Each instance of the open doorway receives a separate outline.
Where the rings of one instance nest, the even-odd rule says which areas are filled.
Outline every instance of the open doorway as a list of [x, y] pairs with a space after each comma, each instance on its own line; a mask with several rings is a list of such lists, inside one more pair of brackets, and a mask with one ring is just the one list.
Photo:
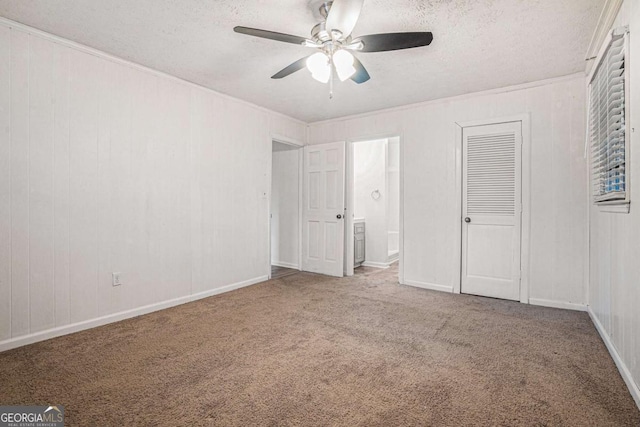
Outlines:
[[[350, 181], [350, 191], [347, 197], [351, 199], [352, 215], [352, 226], [347, 225], [351, 230], [347, 235], [351, 242], [347, 241], [348, 263], [346, 270], [347, 275], [354, 274], [373, 268], [398, 268], [400, 251], [400, 137], [391, 137], [372, 140], [353, 142], [351, 152], [352, 163]], [[350, 245], [353, 241], [352, 257]]]
[[279, 278], [297, 272], [300, 268], [300, 150], [299, 146], [273, 140], [272, 145], [272, 163], [270, 217], [270, 263], [271, 267], [270, 278]]

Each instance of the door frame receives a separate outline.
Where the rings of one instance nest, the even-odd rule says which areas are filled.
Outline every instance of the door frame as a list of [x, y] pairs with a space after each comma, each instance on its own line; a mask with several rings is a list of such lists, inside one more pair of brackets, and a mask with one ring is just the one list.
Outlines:
[[267, 214], [267, 273], [268, 279], [271, 279], [271, 230], [272, 187], [273, 171], [273, 142], [276, 142], [294, 147], [298, 152], [298, 243], [297, 258], [298, 270], [301, 271], [302, 265], [302, 210], [303, 206], [302, 195], [303, 185], [302, 181], [303, 177], [303, 151], [304, 143], [300, 141], [280, 135], [272, 133], [269, 140], [270, 152], [270, 161], [268, 165], [268, 177]]
[[522, 130], [521, 189], [522, 204], [521, 221], [521, 248], [520, 253], [521, 261], [520, 302], [529, 304], [530, 243], [531, 169], [531, 148], [530, 113], [510, 116], [461, 122], [455, 122], [455, 160], [456, 202], [455, 233], [456, 239], [454, 247], [455, 253], [457, 280], [454, 281], [454, 293], [461, 294], [462, 273], [462, 237], [463, 205], [462, 201], [463, 195], [463, 154], [463, 128], [514, 122], [520, 122]]
[[404, 136], [402, 132], [385, 132], [383, 133], [375, 133], [348, 139], [346, 141], [345, 164], [345, 214], [346, 218], [345, 225], [345, 243], [344, 272], [345, 276], [354, 276], [354, 229], [353, 225], [354, 205], [354, 143], [383, 139], [394, 138], [399, 138], [399, 248], [399, 275], [398, 279], [400, 284], [405, 284], [404, 281]]

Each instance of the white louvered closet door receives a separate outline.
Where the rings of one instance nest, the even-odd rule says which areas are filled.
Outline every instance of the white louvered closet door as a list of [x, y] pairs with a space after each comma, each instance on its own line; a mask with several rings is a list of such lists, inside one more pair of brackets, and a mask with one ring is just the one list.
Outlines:
[[521, 121], [499, 124], [468, 127], [463, 129], [463, 171], [462, 276], [461, 291], [465, 293], [512, 300], [520, 300], [521, 181], [521, 166], [522, 138]]

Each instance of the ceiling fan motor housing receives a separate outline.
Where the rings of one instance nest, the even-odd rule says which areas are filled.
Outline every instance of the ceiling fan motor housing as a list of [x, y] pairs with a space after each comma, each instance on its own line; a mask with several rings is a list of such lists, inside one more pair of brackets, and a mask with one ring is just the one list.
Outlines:
[[313, 28], [311, 32], [312, 40], [319, 44], [325, 44], [330, 43], [337, 46], [333, 47], [337, 47], [344, 44], [348, 44], [352, 38], [350, 36], [345, 38], [341, 32], [336, 30], [329, 32], [326, 28], [326, 22], [317, 23]]

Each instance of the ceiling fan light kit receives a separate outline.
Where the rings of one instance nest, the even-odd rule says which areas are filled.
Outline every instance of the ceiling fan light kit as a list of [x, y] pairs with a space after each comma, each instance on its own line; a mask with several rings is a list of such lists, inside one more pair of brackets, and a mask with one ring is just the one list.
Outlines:
[[368, 72], [357, 57], [350, 52], [381, 52], [419, 47], [429, 45], [433, 39], [432, 32], [411, 32], [376, 34], [352, 38], [352, 33], [360, 14], [364, 0], [335, 0], [331, 1], [323, 1], [313, 6], [324, 20], [313, 27], [310, 39], [292, 35], [264, 30], [239, 26], [234, 28], [235, 32], [252, 36], [301, 45], [320, 50], [291, 64], [272, 76], [272, 79], [281, 79], [305, 67], [310, 71], [312, 77], [320, 83], [330, 83], [330, 97], [332, 97], [334, 72], [341, 81], [350, 79], [359, 84], [366, 82], [370, 79]]

